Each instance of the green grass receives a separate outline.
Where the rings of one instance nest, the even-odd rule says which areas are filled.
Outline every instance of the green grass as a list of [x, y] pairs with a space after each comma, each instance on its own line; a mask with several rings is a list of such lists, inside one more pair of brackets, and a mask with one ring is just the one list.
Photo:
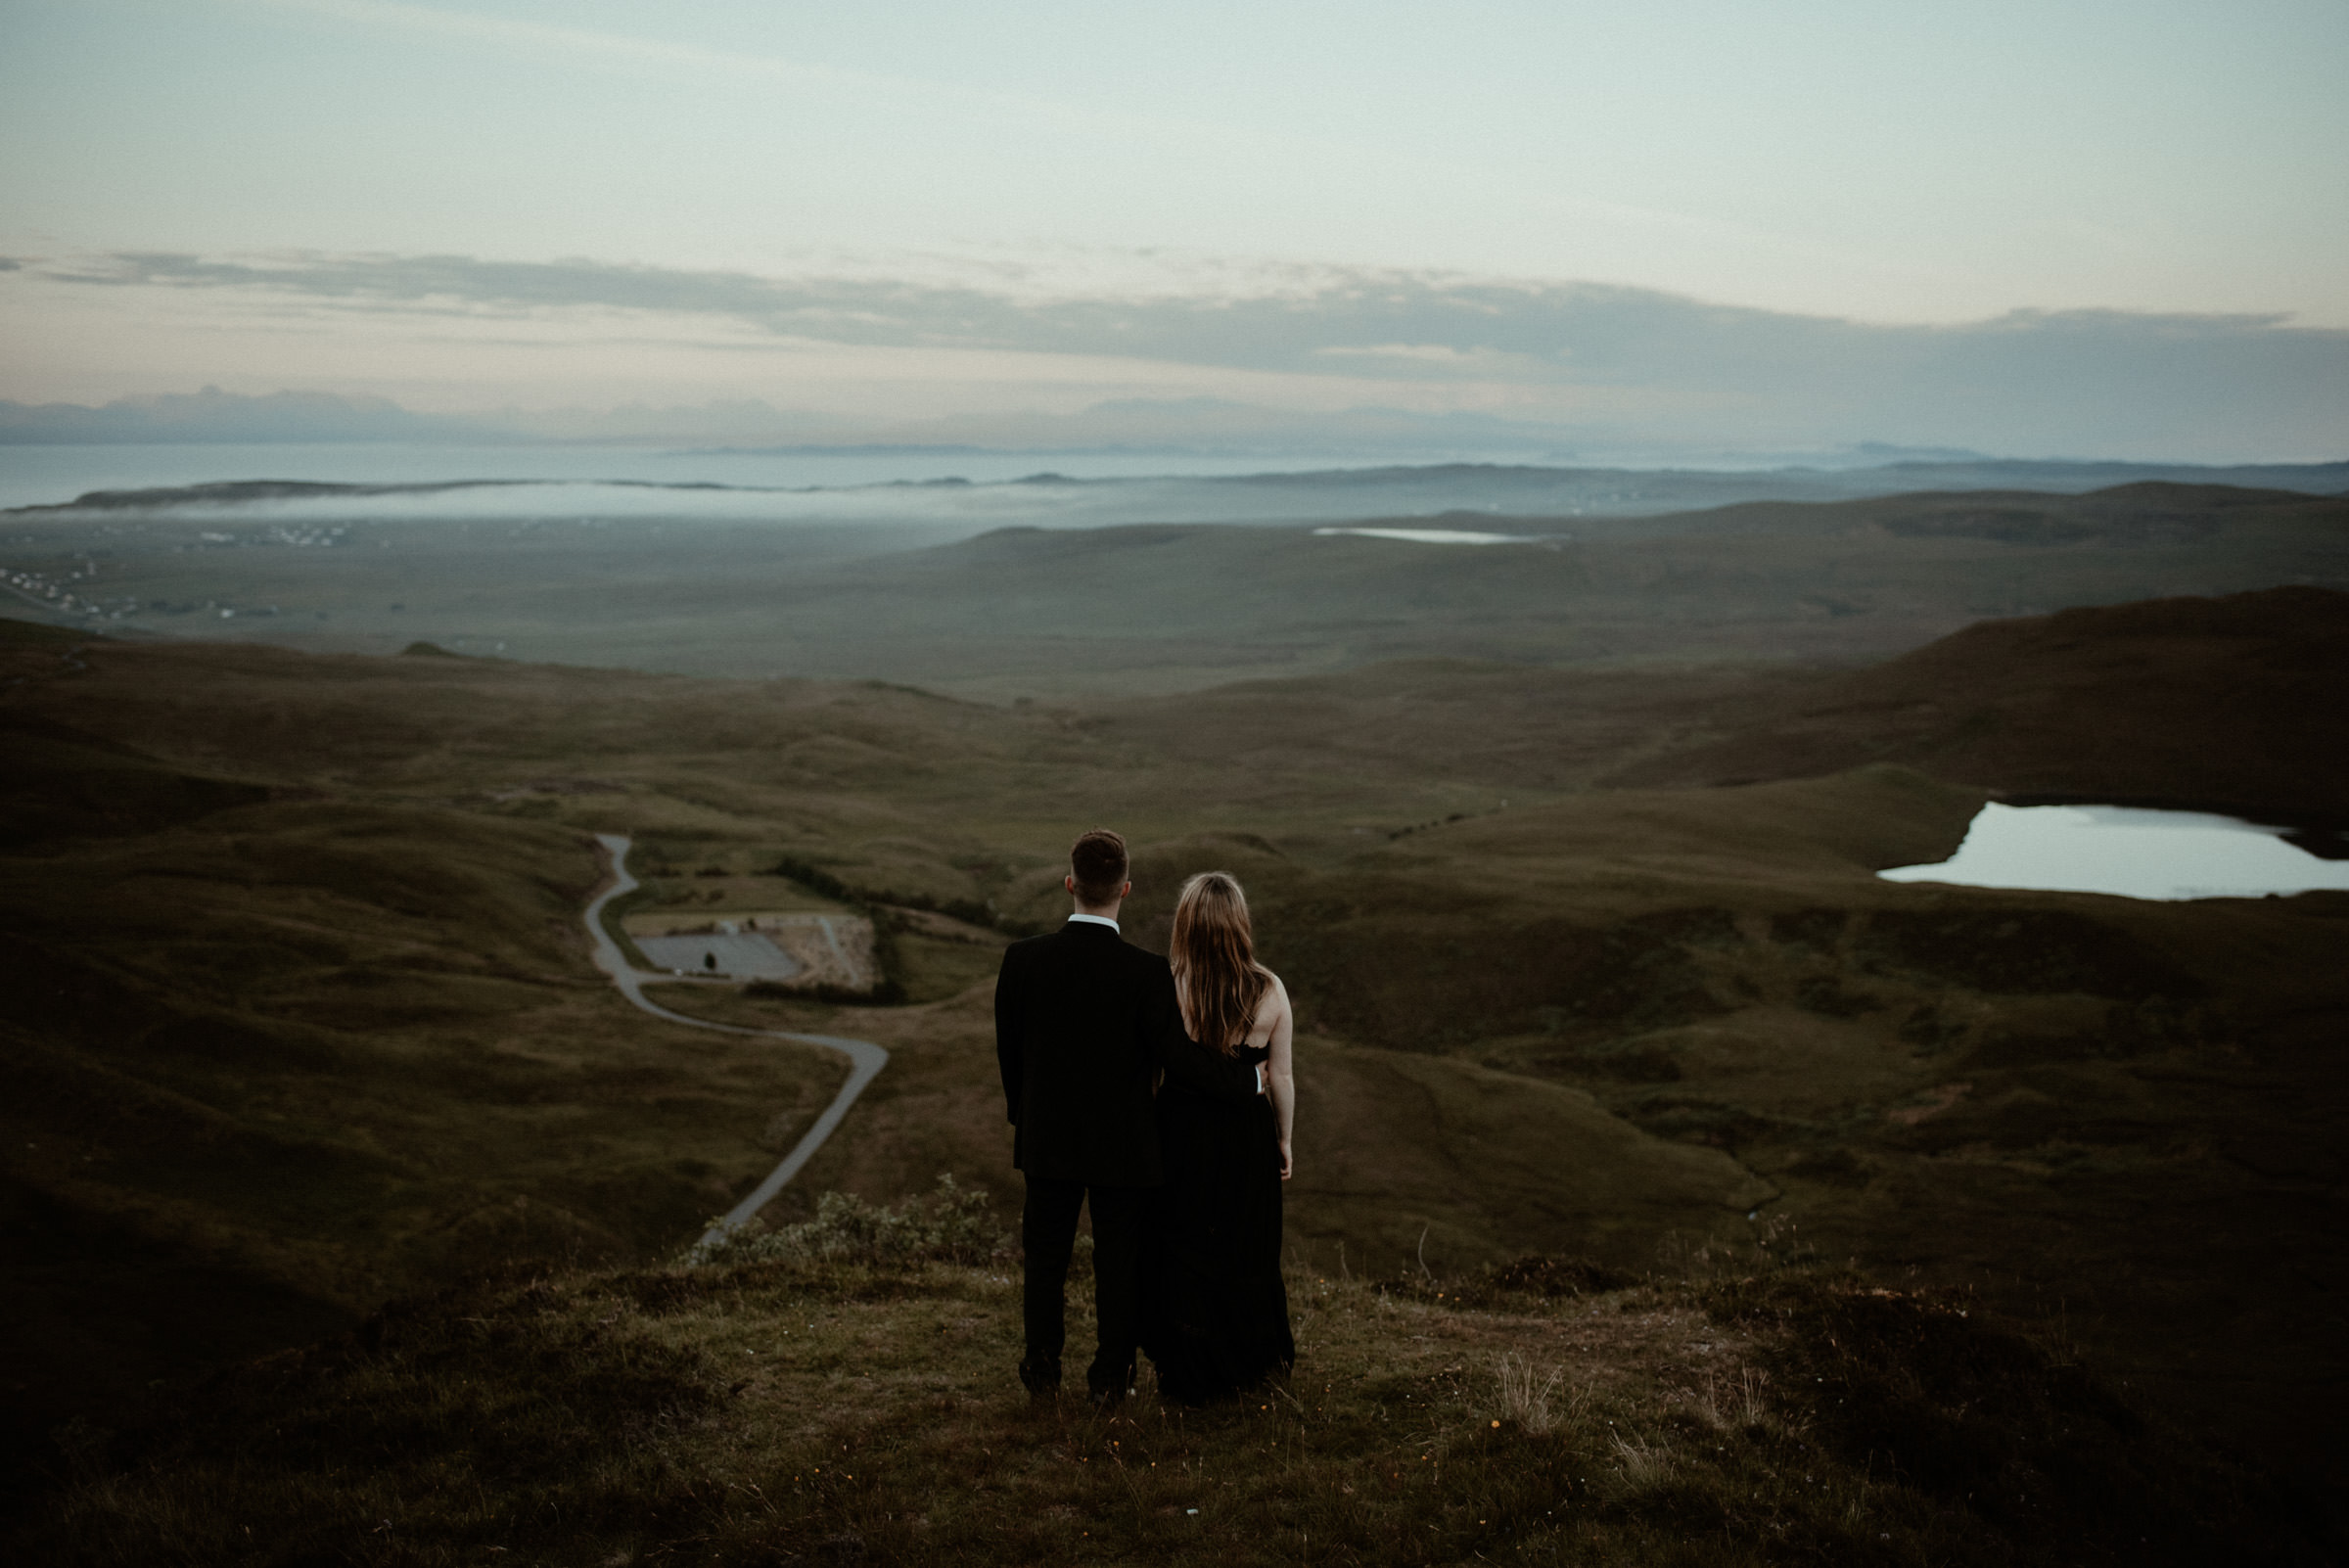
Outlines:
[[[2123, 1397], [2251, 1450], [2314, 1493], [2343, 1475], [2339, 1125], [2342, 899], [2158, 904], [1880, 884], [1872, 868], [1946, 854], [1984, 789], [1886, 764], [1741, 789], [1591, 789], [1625, 760], [1733, 733], [1769, 681], [1748, 669], [1603, 675], [1436, 664], [1099, 709], [989, 709], [863, 683], [729, 683], [461, 660], [307, 657], [265, 648], [90, 645], [69, 665], [52, 637], [0, 643], [9, 841], [0, 856], [0, 1196], [11, 1219], [0, 1375], [23, 1456], [75, 1414], [131, 1431], [181, 1377], [331, 1333], [380, 1308], [514, 1262], [574, 1281], [668, 1260], [758, 1178], [840, 1082], [830, 1054], [665, 1026], [629, 1009], [590, 966], [578, 915], [600, 875], [590, 832], [630, 832], [656, 892], [764, 898], [787, 863], [883, 918], [906, 1005], [859, 1006], [689, 985], [657, 989], [683, 1012], [882, 1042], [893, 1061], [772, 1217], [805, 1223], [827, 1189], [884, 1202], [926, 1191], [940, 1172], [1013, 1203], [987, 990], [1003, 940], [1059, 916], [1059, 858], [1075, 826], [1110, 820], [1139, 846], [1129, 931], [1154, 943], [1181, 876], [1221, 865], [1248, 883], [1263, 947], [1301, 1002], [1299, 1169], [1287, 1214], [1301, 1261], [1397, 1278], [1424, 1259], [1447, 1279], [1536, 1250], [1634, 1272], [1764, 1240], [1900, 1290], [1960, 1290], [2017, 1319], [2061, 1315], [2079, 1354]], [[2288, 660], [2296, 644], [2240, 631], [2238, 654]], [[2270, 713], [2276, 759], [2304, 729]]]
[[1526, 519], [1527, 530], [1567, 535], [1543, 548], [1447, 549], [1313, 534], [1311, 525], [1174, 525], [1059, 530], [1014, 528], [942, 546], [851, 556], [831, 531], [760, 523], [666, 522], [604, 530], [480, 521], [360, 524], [335, 548], [276, 548], [266, 513], [191, 522], [127, 515], [15, 519], [0, 565], [54, 575], [90, 550], [99, 574], [82, 591], [141, 607], [119, 625], [161, 637], [237, 637], [319, 650], [392, 654], [422, 639], [464, 653], [739, 677], [876, 678], [997, 702], [1168, 696], [1244, 680], [1324, 676], [1393, 660], [1458, 659], [1558, 667], [1871, 661], [1915, 647], [1974, 621], [2185, 592], [2221, 593], [2292, 582], [2349, 583], [2340, 499], [2209, 486], [2141, 485], [2085, 497], [2020, 493], [1898, 496], [1841, 503], [1746, 505], [1668, 517]]
[[2253, 1563], [2304, 1560], [2304, 1522], [2258, 1477], [2163, 1430], [2057, 1347], [1985, 1318], [1978, 1304], [1805, 1270], [1643, 1281], [1553, 1265], [1382, 1284], [1296, 1268], [1288, 1279], [1301, 1351], [1294, 1374], [1248, 1396], [1206, 1407], [1163, 1407], [1151, 1389], [1106, 1415], [1078, 1400], [1034, 1403], [1019, 1391], [1016, 1265], [932, 1261], [971, 1246], [914, 1226], [876, 1246], [873, 1212], [827, 1200], [824, 1222], [780, 1260], [674, 1270], [520, 1276], [391, 1310], [345, 1339], [240, 1367], [137, 1433], [76, 1427], [64, 1444], [69, 1479], [16, 1537], [16, 1550], [57, 1563], [363, 1561], [373, 1563], [699, 1561], [1406, 1563]]
[[11, 1453], [77, 1409], [138, 1407], [156, 1379], [330, 1332], [394, 1295], [520, 1256], [615, 1262], [660, 1257], [772, 1163], [759, 1136], [775, 1115], [821, 1108], [843, 1071], [829, 1052], [687, 1031], [633, 1014], [584, 963], [578, 913], [596, 868], [575, 835], [428, 807], [294, 802], [218, 811], [160, 832], [76, 841], [0, 862], [0, 977], [16, 998], [0, 1031], [0, 1168], [20, 1229], [6, 1256], [10, 1333], [0, 1351]]

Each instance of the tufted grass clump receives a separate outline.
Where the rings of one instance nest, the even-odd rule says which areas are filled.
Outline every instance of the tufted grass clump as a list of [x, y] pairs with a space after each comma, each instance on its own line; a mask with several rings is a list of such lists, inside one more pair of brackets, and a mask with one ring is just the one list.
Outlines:
[[1611, 1431], [1608, 1440], [1609, 1455], [1622, 1492], [1629, 1495], [1654, 1490], [1671, 1479], [1675, 1470], [1671, 1450], [1660, 1439], [1644, 1435], [1632, 1435]]
[[1531, 1357], [1505, 1351], [1497, 1362], [1497, 1406], [1501, 1418], [1536, 1436], [1550, 1433], [1573, 1414], [1580, 1402], [1579, 1394], [1560, 1399], [1560, 1388], [1566, 1379], [1563, 1370], [1554, 1366], [1543, 1370]]
[[871, 1204], [852, 1194], [829, 1190], [821, 1195], [816, 1215], [808, 1221], [765, 1230], [718, 1225], [687, 1255], [688, 1264], [702, 1267], [722, 1267], [770, 1262], [852, 1264], [888, 1268], [923, 1263], [976, 1265], [1011, 1255], [1012, 1239], [991, 1215], [989, 1194], [982, 1188], [963, 1188], [947, 1172], [926, 1198], [910, 1198], [896, 1206]]

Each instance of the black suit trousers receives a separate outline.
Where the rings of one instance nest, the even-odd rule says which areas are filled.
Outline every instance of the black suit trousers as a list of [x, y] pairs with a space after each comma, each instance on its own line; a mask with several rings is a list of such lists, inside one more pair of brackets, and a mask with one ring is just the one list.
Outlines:
[[1024, 1318], [1028, 1362], [1057, 1366], [1065, 1341], [1065, 1288], [1081, 1208], [1089, 1201], [1093, 1225], [1097, 1353], [1087, 1374], [1088, 1391], [1123, 1394], [1132, 1373], [1139, 1337], [1140, 1259], [1146, 1189], [1104, 1185], [1030, 1175], [1021, 1227], [1025, 1251]]

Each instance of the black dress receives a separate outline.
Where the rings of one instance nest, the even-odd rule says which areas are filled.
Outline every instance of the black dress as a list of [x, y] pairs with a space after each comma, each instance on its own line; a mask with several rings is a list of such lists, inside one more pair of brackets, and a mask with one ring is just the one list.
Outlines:
[[[1156, 1100], [1165, 1185], [1153, 1193], [1143, 1264], [1143, 1348], [1157, 1368], [1162, 1395], [1194, 1404], [1234, 1393], [1293, 1364], [1295, 1350], [1280, 1264], [1282, 1200], [1276, 1118], [1267, 1095], [1240, 1105], [1211, 1098], [1170, 1079]], [[1238, 1059], [1253, 1065], [1268, 1059], [1268, 1047], [1242, 1047]]]

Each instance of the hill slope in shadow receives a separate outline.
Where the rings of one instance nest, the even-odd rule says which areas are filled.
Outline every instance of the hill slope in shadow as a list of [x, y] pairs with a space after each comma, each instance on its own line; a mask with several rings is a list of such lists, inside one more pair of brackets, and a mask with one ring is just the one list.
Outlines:
[[[988, 1028], [994, 945], [1057, 915], [1059, 861], [1074, 826], [1112, 819], [1140, 846], [1130, 931], [1152, 943], [1182, 875], [1221, 865], [1248, 883], [1266, 954], [1301, 1000], [1306, 1106], [1290, 1233], [1308, 1261], [1457, 1273], [1528, 1249], [1588, 1255], [1618, 1268], [1755, 1243], [1978, 1291], [2026, 1315], [2065, 1303], [2070, 1332], [2104, 1372], [2326, 1485], [2344, 1473], [2337, 1132], [2349, 1096], [2334, 1043], [2349, 1021], [2341, 899], [2181, 903], [1883, 884], [1874, 869], [1945, 856], [1987, 791], [1939, 752], [1730, 788], [1590, 788], [1590, 780], [1742, 734], [1763, 701], [1801, 705], [1835, 676], [1565, 671], [1432, 663], [1129, 704], [1003, 710], [868, 682], [719, 682], [464, 659], [318, 657], [266, 648], [81, 643], [29, 634], [5, 645], [6, 797], [45, 810], [0, 851], [14, 982], [40, 1004], [8, 1023], [7, 1177], [44, 1239], [12, 1261], [8, 1288], [51, 1342], [19, 1346], [16, 1365], [65, 1367], [42, 1410], [59, 1415], [80, 1366], [118, 1363], [148, 1380], [255, 1344], [138, 1344], [171, 1310], [167, 1283], [114, 1327], [82, 1306], [201, 1266], [233, 1271], [289, 1335], [502, 1258], [657, 1258], [758, 1176], [774, 1121], [827, 1091], [808, 1065], [641, 1021], [589, 969], [576, 913], [599, 876], [590, 831], [635, 834], [653, 897], [722, 912], [789, 867], [819, 869], [889, 931], [912, 1005], [864, 1010], [695, 987], [679, 1005], [714, 1016], [880, 1039], [897, 1057], [777, 1214], [801, 1219], [827, 1185], [881, 1200], [926, 1189], [942, 1170], [1014, 1197]], [[2242, 788], [2268, 809], [2293, 782], [2302, 709], [2271, 698], [2269, 670], [2337, 672], [2332, 599], [2286, 595], [2292, 614], [2148, 606], [2094, 617], [2029, 730], [2041, 760], [2121, 727], [2145, 680], [2127, 629], [2147, 617], [2166, 667], [2230, 671], [2237, 700], [2195, 707], [2266, 766]], [[1955, 690], [2026, 678], [1995, 627], [1927, 650]], [[2202, 777], [2188, 748], [2137, 754], [2138, 798], [2176, 798]], [[1651, 696], [1673, 745], [1639, 722]]]
[[2340, 678], [2349, 668], [2349, 594], [2315, 588], [2285, 587], [2215, 598], [2178, 598], [1984, 623], [1882, 664], [1765, 696], [1748, 717], [1718, 739], [1641, 761], [1608, 776], [1621, 786], [1710, 784], [1820, 775], [1874, 761], [1899, 762], [2014, 796], [2201, 807], [2275, 820], [2349, 825], [2349, 706], [2340, 701]]

